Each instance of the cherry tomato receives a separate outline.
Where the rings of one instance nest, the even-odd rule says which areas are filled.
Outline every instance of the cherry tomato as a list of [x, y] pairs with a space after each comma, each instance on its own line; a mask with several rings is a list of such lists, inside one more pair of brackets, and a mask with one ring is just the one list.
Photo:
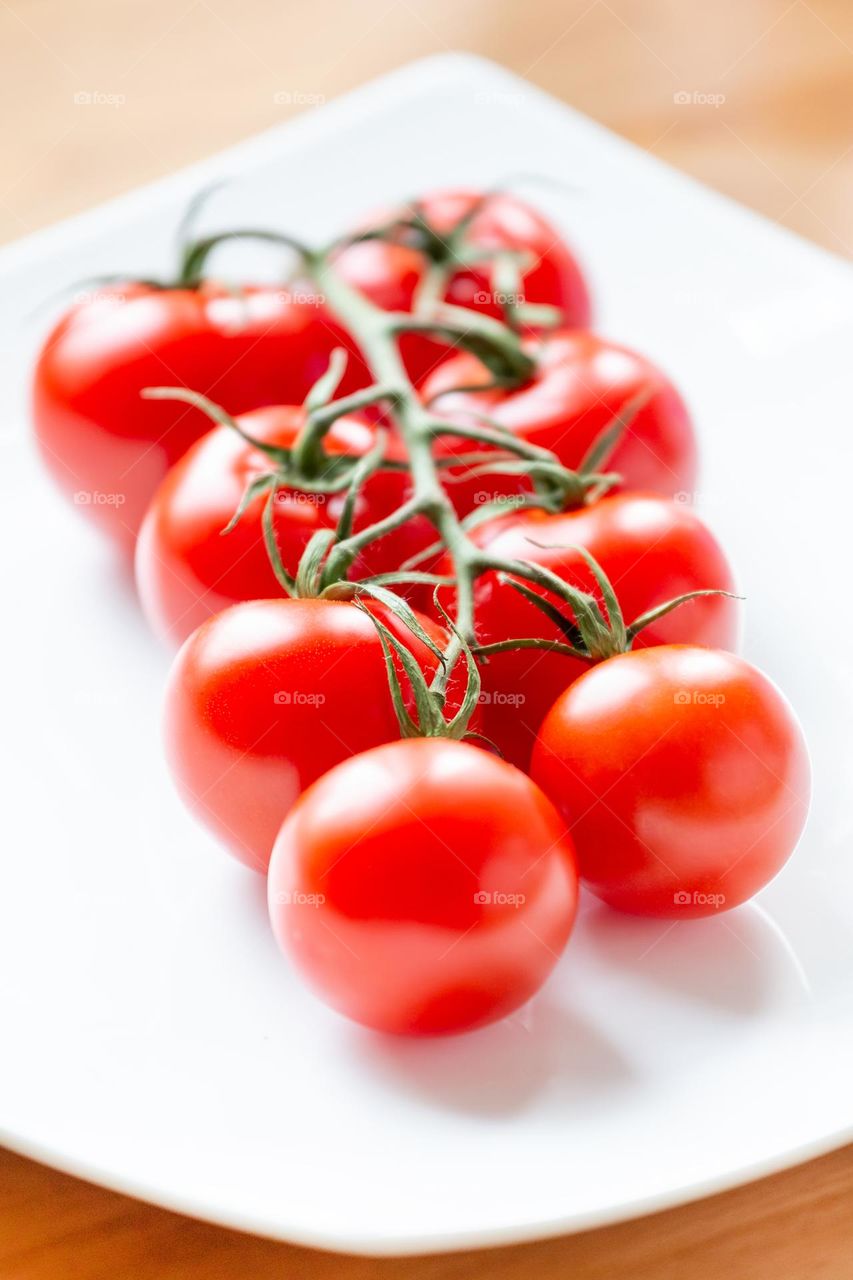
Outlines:
[[[474, 540], [502, 559], [527, 560], [550, 569], [566, 582], [600, 597], [594, 578], [577, 547], [591, 552], [613, 585], [627, 624], [671, 598], [699, 589], [734, 591], [733, 576], [723, 551], [704, 523], [686, 506], [652, 495], [621, 494], [605, 497], [591, 506], [553, 516], [536, 509], [499, 518], [474, 531]], [[493, 654], [481, 666], [483, 732], [498, 745], [505, 757], [524, 769], [528, 766], [536, 732], [558, 694], [588, 669], [588, 662], [542, 650], [517, 650]], [[478, 641], [483, 644], [528, 637], [565, 640], [557, 624], [492, 571], [478, 578], [475, 597]], [[739, 603], [725, 596], [707, 596], [685, 603], [639, 633], [633, 647], [687, 642], [731, 649], [737, 644]], [[558, 604], [557, 598], [537, 589], [538, 593]], [[439, 572], [448, 573], [447, 563], [439, 565]]]
[[385, 1032], [419, 1034], [458, 1032], [487, 1024], [514, 1011], [541, 987], [568, 939], [576, 910], [577, 878], [572, 845], [553, 806], [523, 773], [479, 748], [442, 739], [418, 739], [382, 746], [343, 762], [304, 793], [279, 831], [270, 867], [268, 892], [271, 921], [280, 947], [291, 956], [323, 1000], [355, 1021]]
[[[528, 339], [524, 345], [538, 365], [532, 380], [519, 388], [452, 392], [453, 387], [477, 386], [492, 377], [474, 356], [460, 352], [436, 369], [421, 389], [424, 400], [433, 403], [438, 416], [475, 424], [483, 414], [528, 442], [553, 451], [564, 466], [576, 470], [596, 439], [636, 397], [647, 396], [604, 466], [623, 477], [623, 487], [658, 493], [669, 497], [695, 488], [697, 457], [692, 423], [682, 398], [665, 376], [642, 356], [587, 331], [563, 332], [537, 340]], [[504, 494], [525, 490], [529, 484], [504, 478], [481, 477], [453, 487], [454, 499], [462, 513], [487, 500], [491, 493]], [[444, 451], [470, 452], [473, 443], [445, 438]]]
[[[205, 414], [183, 403], [142, 400], [140, 390], [151, 385], [182, 385], [205, 394], [234, 414], [270, 403], [299, 403], [326, 367], [333, 347], [354, 345], [312, 295], [272, 288], [251, 288], [238, 295], [211, 283], [195, 289], [162, 289], [131, 283], [99, 292], [67, 310], [44, 343], [35, 368], [32, 411], [40, 453], [57, 484], [79, 507], [126, 550], [131, 549], [147, 504], [168, 469], [211, 426]], [[352, 357], [341, 389], [342, 393], [368, 382], [361, 360]]]
[[780, 870], [795, 847], [806, 818], [810, 787], [808, 756], [801, 730], [789, 704], [769, 679], [739, 656], [693, 646], [665, 646], [619, 655], [590, 670], [559, 697], [541, 727], [533, 757], [532, 774], [562, 812], [577, 848], [582, 876], [597, 896], [624, 911], [680, 919], [732, 908], [750, 898]]
[[[373, 620], [351, 602], [310, 599], [273, 599], [237, 604], [205, 622], [184, 644], [173, 664], [166, 696], [166, 748], [174, 778], [188, 805], [237, 858], [258, 870], [265, 870], [280, 823], [301, 791], [328, 769], [350, 755], [400, 737], [380, 640]], [[411, 651], [426, 675], [434, 671], [438, 660], [394, 615], [378, 605], [370, 608]], [[461, 668], [455, 669], [448, 691], [448, 708], [458, 708], [461, 698]], [[423, 617], [422, 626], [441, 648], [447, 643], [447, 634]]]
[[[526, 256], [517, 297], [503, 296], [495, 285], [492, 261], [453, 272], [443, 296], [445, 301], [503, 320], [507, 304], [514, 302], [554, 306], [562, 313], [564, 325], [586, 327], [591, 321], [591, 305], [587, 285], [576, 259], [552, 225], [523, 201], [507, 193], [488, 198], [470, 222], [464, 240], [474, 250], [503, 250]], [[336, 265], [346, 280], [384, 310], [412, 311], [416, 291], [431, 261], [439, 261], [452, 250], [448, 236], [483, 195], [467, 189], [431, 192], [417, 202], [424, 218], [436, 234], [429, 253], [413, 246], [411, 233], [401, 232], [389, 240], [360, 241], [341, 251]], [[448, 346], [420, 335], [404, 335], [400, 348], [412, 380], [417, 384], [448, 354]], [[367, 221], [367, 227], [390, 223], [396, 215], [410, 216], [412, 209], [383, 211]]]
[[[157, 633], [171, 643], [181, 643], [205, 618], [238, 601], [276, 596], [281, 590], [270, 565], [261, 524], [267, 494], [254, 498], [230, 533], [222, 535], [250, 481], [270, 471], [269, 457], [246, 442], [232, 428], [217, 427], [193, 445], [172, 468], [156, 492], [140, 530], [136, 550], [137, 583], [145, 617]], [[276, 540], [285, 570], [294, 575], [302, 552], [317, 529], [336, 527], [346, 493], [323, 494], [282, 488], [276, 493], [274, 524]], [[421, 516], [368, 546], [351, 571], [352, 579], [396, 569], [405, 559], [434, 542], [436, 535], [430, 522]], [[386, 470], [373, 474], [361, 489], [354, 523], [357, 530], [395, 511], [411, 490], [407, 472]], [[292, 446], [305, 418], [301, 408], [280, 406], [255, 411], [238, 418], [246, 433], [263, 442], [285, 448]], [[364, 455], [375, 443], [374, 428], [355, 418], [339, 419], [324, 440], [329, 454]], [[398, 440], [390, 437], [389, 454], [403, 456]]]

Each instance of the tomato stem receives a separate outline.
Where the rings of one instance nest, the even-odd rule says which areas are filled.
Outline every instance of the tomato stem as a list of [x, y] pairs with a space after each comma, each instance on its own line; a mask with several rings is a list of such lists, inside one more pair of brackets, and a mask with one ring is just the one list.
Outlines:
[[[476, 644], [474, 588], [477, 577], [490, 570], [507, 573], [547, 592], [570, 607], [574, 616], [569, 634], [577, 635], [584, 648], [565, 643], [559, 651], [596, 660], [622, 650], [629, 643], [617, 605], [606, 616], [595, 597], [574, 587], [543, 566], [523, 561], [505, 561], [490, 555], [473, 540], [450, 500], [433, 447], [437, 437], [451, 435], [473, 440], [502, 451], [490, 465], [499, 468], [510, 454], [521, 461], [514, 465], [533, 474], [538, 466], [542, 483], [556, 486], [555, 506], [584, 502], [591, 491], [605, 488], [612, 477], [596, 473], [586, 476], [563, 469], [553, 454], [519, 439], [499, 424], [486, 419], [473, 426], [440, 419], [420, 399], [401, 358], [398, 339], [405, 332], [439, 333], [478, 351], [495, 376], [517, 384], [530, 376], [532, 362], [521, 348], [519, 337], [510, 328], [490, 317], [439, 304], [439, 319], [382, 311], [341, 277], [328, 253], [316, 253], [305, 264], [336, 317], [356, 340], [377, 384], [366, 392], [369, 404], [384, 399], [407, 452], [412, 480], [413, 495], [389, 516], [339, 541], [331, 550], [321, 580], [328, 586], [346, 573], [361, 548], [420, 514], [431, 520], [453, 563], [456, 583], [455, 618], [443, 665], [436, 671], [429, 690], [443, 702], [450, 675], [461, 656], [469, 662]], [[616, 596], [595, 568], [603, 599], [612, 606]], [[608, 434], [609, 448], [624, 428], [629, 416], [623, 415]], [[536, 495], [536, 505], [549, 507], [548, 496]], [[593, 457], [597, 465], [605, 454], [604, 448]]]
[[441, 480], [432, 448], [435, 424], [434, 416], [422, 405], [401, 359], [396, 338], [408, 317], [383, 312], [343, 280], [327, 257], [317, 256], [310, 267], [333, 312], [358, 341], [366, 361], [380, 386], [396, 388], [389, 411], [404, 442], [411, 468], [413, 497], [396, 512], [338, 547], [339, 557], [354, 555], [360, 546], [418, 514], [426, 516], [433, 524], [452, 558], [456, 579], [456, 631], [451, 635], [443, 665], [436, 672], [430, 689], [443, 700], [449, 675], [467, 645], [475, 642], [473, 589], [482, 554], [466, 533]]
[[[406, 602], [385, 584], [409, 582], [455, 585], [455, 618], [449, 618], [435, 593], [435, 604], [451, 633], [429, 686], [405, 646], [378, 622], [396, 706], [403, 707], [394, 654], [412, 684], [420, 724], [400, 713], [401, 732], [464, 736], [478, 697], [479, 676], [475, 659], [508, 649], [544, 649], [593, 662], [629, 649], [638, 631], [680, 603], [706, 592], [688, 594], [626, 625], [613, 588], [596, 562], [579, 548], [597, 586], [599, 598], [568, 583], [546, 567], [526, 560], [503, 560], [480, 546], [470, 535], [475, 525], [497, 513], [488, 508], [462, 520], [446, 490], [454, 477], [445, 473], [468, 462], [476, 474], [527, 474], [535, 492], [519, 496], [518, 505], [558, 510], [592, 501], [619, 478], [600, 470], [644, 399], [630, 402], [594, 443], [578, 472], [566, 470], [551, 451], [532, 445], [484, 415], [463, 423], [439, 417], [435, 409], [421, 400], [401, 357], [400, 338], [409, 333], [432, 334], [476, 354], [496, 387], [521, 386], [535, 374], [535, 362], [522, 345], [519, 315], [507, 315], [508, 323], [443, 302], [449, 277], [477, 252], [464, 246], [464, 234], [473, 213], [442, 239], [414, 208], [412, 218], [398, 219], [383, 233], [409, 236], [429, 260], [411, 313], [383, 311], [345, 280], [334, 263], [342, 242], [316, 252], [289, 236], [263, 231], [231, 231], [187, 247], [183, 271], [187, 284], [197, 282], [212, 250], [223, 240], [253, 238], [294, 248], [332, 313], [354, 339], [376, 382], [353, 394], [334, 398], [347, 362], [344, 351], [334, 351], [329, 368], [305, 400], [306, 422], [287, 458], [277, 458], [264, 510], [264, 535], [277, 579], [288, 593], [354, 598], [371, 596], [393, 610], [417, 637], [432, 645]], [[322, 438], [340, 417], [380, 404], [403, 442], [412, 491], [396, 510], [356, 533], [352, 528], [358, 489], [375, 470], [396, 465], [385, 461], [383, 433], [370, 453], [359, 460], [327, 457]], [[281, 562], [274, 535], [273, 506], [277, 485], [305, 482], [307, 488], [324, 487], [333, 471], [337, 489], [349, 488], [337, 530], [320, 530], [309, 543], [294, 579]], [[563, 641], [531, 637], [478, 646], [475, 625], [475, 586], [478, 576], [492, 571], [507, 576], [511, 586], [542, 610], [563, 634]], [[364, 547], [421, 515], [433, 524], [439, 540], [391, 575], [353, 584], [345, 578]], [[467, 664], [468, 680], [462, 707], [448, 723], [444, 713], [449, 678], [460, 658]], [[448, 434], [486, 446], [479, 454], [435, 457], [435, 441]], [[443, 548], [449, 554], [455, 576], [419, 573], [412, 567]], [[198, 396], [192, 402], [239, 431], [250, 444], [257, 444], [231, 419]], [[349, 243], [382, 235], [379, 231], [349, 238]]]

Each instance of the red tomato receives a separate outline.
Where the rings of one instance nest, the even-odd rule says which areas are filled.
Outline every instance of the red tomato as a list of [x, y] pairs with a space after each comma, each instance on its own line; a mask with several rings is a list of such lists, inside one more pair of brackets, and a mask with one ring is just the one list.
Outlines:
[[[221, 534], [233, 515], [249, 482], [271, 469], [267, 456], [244, 441], [232, 428], [217, 427], [193, 445], [172, 468], [157, 491], [141, 527], [136, 549], [137, 584], [145, 616], [155, 631], [168, 641], [180, 644], [205, 618], [236, 602], [275, 596], [281, 592], [267, 556], [261, 523], [267, 495], [259, 495], [244, 512], [238, 524], [225, 537]], [[276, 496], [274, 527], [284, 569], [294, 575], [304, 548], [317, 529], [336, 527], [346, 493], [321, 494], [282, 488]], [[354, 578], [395, 569], [409, 556], [435, 542], [436, 534], [428, 519], [417, 518], [369, 546], [350, 572]], [[393, 512], [410, 493], [408, 473], [399, 471], [376, 472], [363, 486], [357, 506], [356, 531]], [[292, 446], [305, 417], [301, 408], [277, 406], [240, 416], [239, 422], [256, 439], [285, 448]], [[375, 443], [374, 428], [356, 418], [339, 419], [325, 439], [330, 454], [364, 455]], [[400, 453], [401, 446], [391, 437], [388, 451]]]
[[[481, 384], [491, 377], [474, 356], [461, 352], [437, 368], [421, 389], [424, 401], [433, 401], [437, 415], [476, 425], [476, 415], [487, 416], [530, 443], [553, 451], [564, 466], [576, 470], [594, 441], [636, 397], [647, 394], [649, 398], [636, 413], [605, 465], [607, 471], [621, 474], [624, 488], [641, 489], [669, 496], [695, 488], [697, 457], [692, 424], [683, 400], [665, 376], [642, 356], [586, 331], [556, 333], [539, 341], [527, 339], [525, 348], [538, 364], [532, 380], [519, 388], [451, 393], [452, 388]], [[452, 490], [457, 507], [464, 512], [485, 501], [491, 493], [506, 494], [529, 488], [524, 482], [480, 476]], [[445, 450], [471, 452], [473, 442], [444, 440]]]
[[[452, 275], [444, 295], [445, 301], [503, 320], [507, 301], [554, 306], [561, 312], [565, 326], [587, 326], [591, 319], [591, 305], [587, 285], [577, 261], [553, 226], [527, 204], [511, 194], [491, 196], [473, 218], [465, 236], [467, 244], [476, 249], [506, 250], [527, 255], [528, 265], [521, 273], [519, 297], [506, 298], [494, 287], [492, 262], [458, 270]], [[411, 236], [401, 231], [394, 240], [363, 241], [350, 246], [339, 254], [336, 264], [344, 278], [382, 309], [411, 312], [415, 295], [431, 257], [410, 244]], [[451, 247], [442, 242], [483, 194], [468, 190], [430, 192], [419, 200], [422, 214], [437, 234], [436, 253]], [[417, 384], [447, 355], [448, 346], [419, 335], [405, 335], [400, 346], [412, 380]], [[366, 226], [381, 225], [410, 210], [385, 210], [368, 221]]]
[[[107, 533], [129, 550], [152, 494], [170, 467], [194, 441], [211, 428], [207, 416], [184, 403], [142, 400], [140, 390], [151, 385], [181, 385], [202, 392], [234, 414], [270, 403], [299, 403], [327, 366], [332, 348], [353, 344], [311, 295], [269, 287], [249, 289], [239, 296], [218, 285], [206, 284], [196, 289], [158, 289], [133, 283], [101, 291], [67, 311], [44, 343], [36, 365], [33, 392], [33, 417], [41, 455], [57, 483]], [[342, 393], [368, 382], [360, 360], [352, 359]]]
[[[173, 774], [186, 803], [236, 857], [258, 870], [265, 870], [280, 823], [302, 790], [330, 768], [352, 754], [399, 738], [380, 640], [372, 619], [351, 603], [312, 599], [276, 599], [237, 604], [208, 620], [188, 640], [175, 658], [166, 695], [166, 748]], [[413, 653], [425, 674], [434, 672], [437, 659], [396, 617], [378, 605], [370, 608]], [[455, 669], [449, 690], [448, 705], [457, 709], [461, 698], [461, 668]], [[447, 635], [426, 618], [420, 621], [439, 646], [446, 645]]]
[[[583, 547], [597, 560], [614, 587], [627, 625], [650, 609], [684, 593], [705, 589], [734, 591], [732, 573], [724, 553], [708, 528], [688, 507], [653, 495], [622, 494], [605, 497], [594, 505], [554, 516], [535, 510], [496, 519], [474, 532], [474, 540], [502, 559], [523, 559], [546, 567], [571, 584], [600, 597], [591, 571], [575, 547]], [[538, 650], [518, 650], [491, 655], [481, 666], [483, 732], [497, 744], [506, 758], [527, 769], [537, 729], [557, 696], [590, 665], [565, 655]], [[534, 636], [556, 640], [565, 639], [556, 624], [492, 571], [478, 578], [475, 595], [478, 639], [481, 644]], [[738, 641], [738, 601], [722, 596], [709, 596], [687, 602], [638, 634], [635, 648], [686, 642], [733, 649]], [[438, 571], [449, 572], [444, 563]]]
[[480, 749], [444, 739], [419, 739], [379, 747], [338, 765], [306, 791], [280, 830], [271, 861], [268, 888], [270, 914], [276, 938], [326, 1003], [356, 1021], [385, 1032], [416, 1034], [458, 1032], [487, 1024], [514, 1011], [540, 988], [569, 938], [576, 907], [577, 877], [572, 845], [554, 808], [524, 774]]
[[810, 784], [807, 751], [799, 724], [782, 694], [762, 673], [734, 654], [690, 646], [667, 646], [619, 655], [590, 670], [559, 698], [542, 725], [534, 752], [532, 774], [562, 812], [577, 847], [582, 876], [595, 894], [616, 908], [639, 914], [679, 918], [707, 915], [739, 905], [761, 889], [782, 867], [797, 843], [808, 811]]

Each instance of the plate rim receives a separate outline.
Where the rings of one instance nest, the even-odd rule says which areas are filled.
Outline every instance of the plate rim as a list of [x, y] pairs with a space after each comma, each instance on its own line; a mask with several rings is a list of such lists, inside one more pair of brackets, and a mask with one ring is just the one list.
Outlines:
[[15, 1153], [110, 1191], [217, 1226], [288, 1244], [359, 1257], [400, 1257], [425, 1256], [526, 1244], [600, 1229], [685, 1206], [764, 1179], [853, 1145], [853, 1122], [842, 1129], [711, 1177], [606, 1208], [550, 1217], [512, 1226], [391, 1237], [313, 1230], [245, 1212], [222, 1209], [189, 1195], [165, 1195], [146, 1181], [114, 1173], [97, 1162], [54, 1156], [48, 1145], [0, 1132], [0, 1144]]

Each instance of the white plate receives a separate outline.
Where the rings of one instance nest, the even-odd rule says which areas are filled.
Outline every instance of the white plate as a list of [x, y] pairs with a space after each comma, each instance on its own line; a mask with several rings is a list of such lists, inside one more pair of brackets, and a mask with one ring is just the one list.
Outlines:
[[[851, 794], [853, 637], [849, 562], [853, 276], [848, 266], [686, 180], [493, 66], [456, 55], [418, 64], [205, 164], [7, 249], [0, 254], [2, 325], [2, 596], [3, 883], [0, 898], [2, 1120], [7, 1144], [71, 1171], [199, 1216], [300, 1242], [359, 1252], [406, 1253], [520, 1240], [610, 1222], [726, 1187], [848, 1141], [853, 1123], [853, 887]], [[520, 1016], [472, 1036], [434, 1043], [390, 1042], [347, 1024], [314, 1000], [279, 959], [264, 919], [261, 884], [218, 851], [172, 796], [158, 744], [158, 698], [168, 660], [143, 631], [130, 589], [102, 546], [49, 489], [34, 460], [24, 420], [24, 377], [43, 322], [21, 322], [52, 289], [94, 271], [166, 269], [175, 219], [189, 193], [221, 173], [241, 178], [214, 201], [216, 223], [274, 220], [315, 238], [343, 225], [367, 206], [438, 183], [489, 183], [520, 170], [554, 175], [579, 187], [577, 194], [536, 193], [591, 266], [603, 330], [658, 357], [685, 388], [699, 419], [705, 463], [701, 502], [732, 553], [749, 600], [746, 650], [780, 682], [801, 712], [814, 754], [815, 804], [806, 835], [789, 867], [755, 904], [714, 920], [674, 925], [633, 921], [590, 906], [547, 988]]]

